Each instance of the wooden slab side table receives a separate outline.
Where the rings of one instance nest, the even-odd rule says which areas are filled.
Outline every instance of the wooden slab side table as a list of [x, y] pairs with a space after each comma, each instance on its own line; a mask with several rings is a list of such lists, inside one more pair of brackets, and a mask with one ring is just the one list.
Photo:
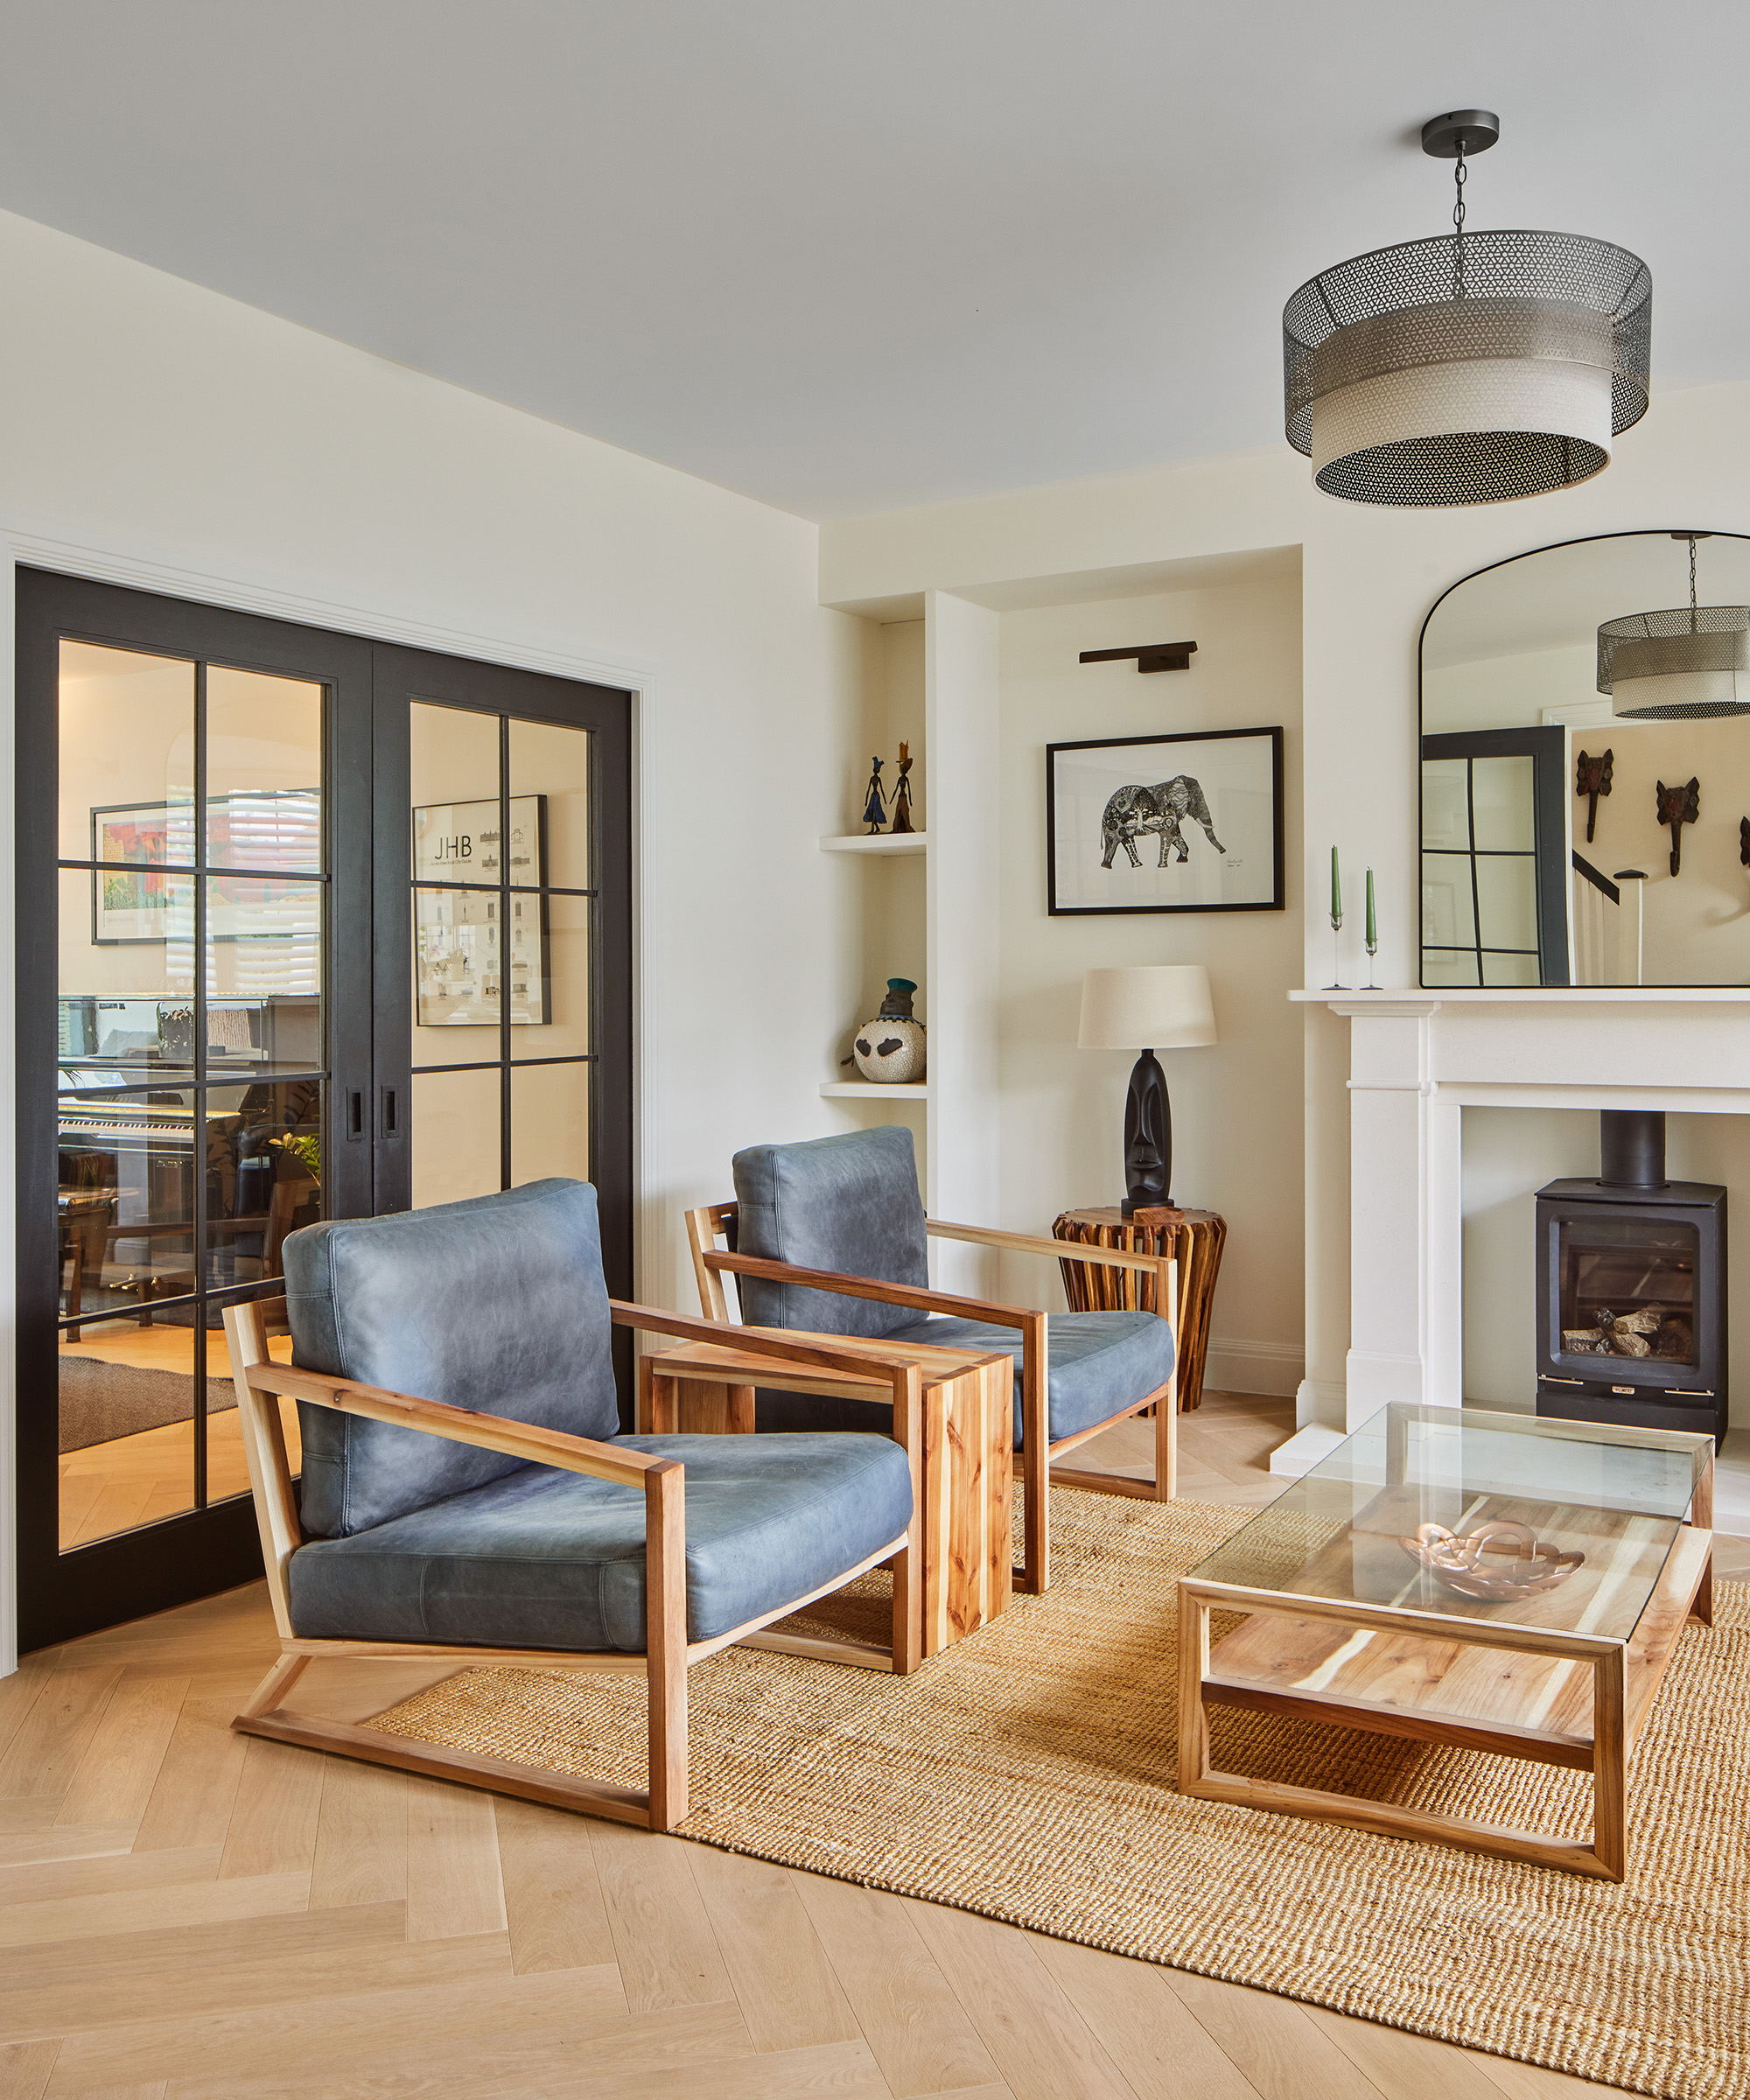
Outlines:
[[[1128, 1221], [1116, 1206], [1068, 1211], [1054, 1221], [1053, 1237], [1079, 1243], [1160, 1256], [1176, 1252], [1179, 1267], [1179, 1384], [1180, 1411], [1194, 1410], [1200, 1403], [1210, 1330], [1211, 1311], [1227, 1230], [1226, 1221], [1217, 1214], [1194, 1209], [1162, 1208], [1140, 1211]], [[1069, 1309], [1075, 1312], [1121, 1310], [1156, 1311], [1153, 1277], [1065, 1258], [1060, 1264]]]
[[[817, 1335], [788, 1329], [770, 1331], [785, 1340], [852, 1351], [885, 1363], [917, 1362], [922, 1374], [923, 1654], [934, 1656], [1004, 1612], [1012, 1592], [1014, 1362], [1011, 1356], [911, 1344], [889, 1345], [858, 1337]], [[881, 1402], [892, 1398], [886, 1380], [847, 1378], [801, 1365], [788, 1370], [728, 1346], [692, 1343], [640, 1358], [639, 1424], [649, 1434], [753, 1432], [755, 1387]]]

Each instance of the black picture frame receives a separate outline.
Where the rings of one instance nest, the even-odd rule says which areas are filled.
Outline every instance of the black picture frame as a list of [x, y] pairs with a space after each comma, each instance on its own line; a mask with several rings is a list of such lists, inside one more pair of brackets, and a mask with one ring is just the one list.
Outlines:
[[[1285, 910], [1284, 754], [1283, 729], [1280, 725], [1057, 742], [1046, 746], [1047, 911], [1052, 917], [1198, 912]], [[1064, 901], [1061, 893], [1059, 846], [1060, 802], [1077, 787], [1073, 778], [1066, 779], [1065, 754], [1135, 749], [1140, 755], [1158, 751], [1160, 755], [1131, 769], [1148, 777], [1135, 783], [1139, 792], [1185, 773], [1166, 747], [1193, 747], [1247, 740], [1261, 746], [1256, 755], [1260, 776], [1267, 770], [1271, 800], [1268, 823], [1270, 864], [1269, 894], [1226, 901], [1161, 901], [1157, 895], [1138, 901]], [[1131, 851], [1139, 837], [1160, 837], [1162, 862], [1182, 834], [1178, 818], [1182, 816], [1187, 842], [1208, 831], [1194, 808], [1157, 822], [1159, 813], [1150, 809], [1141, 826], [1130, 825], [1116, 839], [1134, 862], [1140, 858]]]

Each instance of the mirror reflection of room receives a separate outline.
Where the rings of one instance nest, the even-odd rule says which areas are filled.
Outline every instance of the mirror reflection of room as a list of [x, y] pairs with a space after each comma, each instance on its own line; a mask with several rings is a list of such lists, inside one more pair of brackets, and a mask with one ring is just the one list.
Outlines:
[[1697, 530], [1627, 534], [1542, 550], [1466, 578], [1438, 603], [1422, 640], [1422, 984], [1427, 987], [1750, 984], [1750, 539]]

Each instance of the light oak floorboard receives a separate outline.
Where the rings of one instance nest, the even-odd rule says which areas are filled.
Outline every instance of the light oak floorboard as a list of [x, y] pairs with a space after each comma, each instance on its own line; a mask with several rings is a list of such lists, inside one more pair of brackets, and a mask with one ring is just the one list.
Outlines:
[[791, 1876], [781, 1866], [700, 1845], [691, 1851], [691, 1867], [756, 2050], [775, 2052], [861, 2039], [859, 2029]]
[[88, 1668], [63, 1666], [48, 1676], [0, 1760], [0, 1795], [65, 1795], [121, 1676], [120, 1667]]
[[58, 1667], [62, 1651], [58, 1647], [21, 1657], [16, 1672], [0, 1680], [0, 1754], [5, 1751], [28, 1712]]
[[502, 1796], [494, 1802], [495, 1825], [514, 1968], [519, 1976], [616, 1963], [615, 1947], [585, 1821], [565, 1811]]
[[[267, 2078], [291, 2091], [434, 2066], [449, 2071], [466, 2062], [480, 2076], [508, 2050], [536, 2037], [554, 2047], [611, 2048], [628, 2026], [617, 1974], [611, 1967], [552, 1978], [478, 1978], [431, 1985], [321, 1997], [203, 2019], [168, 2018], [70, 2038], [57, 2065], [49, 2100], [160, 2072], [176, 2079], [178, 2087], [220, 2100]], [[713, 2030], [693, 2043], [712, 2053], [738, 2045], [732, 2008], [718, 2008]], [[672, 2016], [680, 2034], [672, 2053], [683, 2055], [687, 2014]]]
[[210, 1701], [192, 1698], [183, 1707], [140, 1825], [136, 1849], [142, 1852], [223, 1844], [230, 1829], [236, 1797], [251, 1740], [234, 1732], [230, 1725], [241, 1703], [234, 1700]]
[[896, 2100], [1003, 2082], [1000, 2074], [937, 1963], [920, 1939], [903, 1900], [889, 1894], [796, 1872], [793, 1878], [851, 2009]]
[[1170, 1987], [1264, 2100], [1373, 2100], [1378, 2089], [1317, 2025], [1308, 2008], [1264, 1992], [1170, 1970], [1161, 1971]]
[[221, 1879], [312, 1870], [313, 1864], [325, 1761], [319, 1754], [291, 1746], [254, 1738], [248, 1740], [220, 1871]]
[[1257, 2100], [1256, 2090], [1172, 1990], [1156, 1965], [1038, 1935], [1029, 1935], [1034, 1953], [1102, 2043], [1111, 2061], [1138, 2100], [1180, 2100], [1180, 2096], [1195, 2095], [1198, 2100]]
[[926, 1948], [946, 1977], [1015, 2100], [1054, 2100], [1069, 2092], [1081, 2100], [1130, 2100], [1130, 2090], [1104, 2048], [1022, 1933], [973, 1914], [908, 1900], [905, 1906]]
[[[70, 1827], [50, 1825], [34, 1831], [20, 1831], [0, 1838], [0, 1867], [50, 1861], [74, 1860], [127, 1852], [133, 1844], [138, 1826], [132, 1823]], [[56, 1805], [55, 1797], [49, 1797], [51, 1805]]]
[[1443, 2100], [1498, 2100], [1498, 2090], [1461, 2051], [1456, 2062], [1450, 2060], [1454, 2053], [1438, 2041], [1318, 2007], [1303, 2007], [1310, 2019], [1383, 2093], [1413, 2092], [1436, 2083]]
[[140, 1819], [144, 1816], [187, 1693], [189, 1679], [186, 1676], [124, 1676], [109, 1698], [56, 1818], [64, 1824]]
[[114, 1894], [126, 1896], [140, 1891], [214, 1880], [217, 1875], [221, 1847], [214, 1845], [143, 1854], [137, 1851], [77, 1860], [63, 1860], [0, 1868], [0, 1907], [77, 1897]]
[[144, 1889], [123, 1895], [112, 1893], [68, 1896], [10, 1906], [0, 1911], [0, 1949], [11, 1950], [25, 1945], [108, 1936], [117, 1933], [149, 1934], [178, 1927], [304, 1911], [308, 1908], [309, 1877], [306, 1872]]
[[0, 2100], [41, 2100], [52, 2069], [60, 2045], [52, 2040], [0, 2047]]
[[417, 1777], [408, 1782], [406, 1805], [407, 1937], [411, 1941], [445, 1939], [469, 1934], [505, 1934], [508, 1927], [500, 1872], [493, 1798], [480, 1790]]
[[320, 1802], [310, 1897], [312, 1910], [402, 1900], [407, 1896], [408, 1782], [405, 1774], [341, 1758], [322, 1760]]
[[735, 1994], [690, 1865], [685, 1841], [625, 1825], [592, 1820], [589, 1837], [630, 2010], [636, 2012], [682, 2006], [734, 2000]]

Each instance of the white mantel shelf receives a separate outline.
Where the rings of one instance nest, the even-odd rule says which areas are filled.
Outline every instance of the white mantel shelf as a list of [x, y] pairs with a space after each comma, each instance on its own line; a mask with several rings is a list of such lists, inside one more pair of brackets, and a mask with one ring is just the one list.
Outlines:
[[1603, 1003], [1628, 1006], [1667, 1004], [1750, 1004], [1750, 987], [1555, 987], [1500, 988], [1309, 989], [1290, 990], [1287, 996], [1292, 1003], [1327, 1004], [1338, 1010], [1431, 1012], [1442, 1006], [1563, 1006]]

